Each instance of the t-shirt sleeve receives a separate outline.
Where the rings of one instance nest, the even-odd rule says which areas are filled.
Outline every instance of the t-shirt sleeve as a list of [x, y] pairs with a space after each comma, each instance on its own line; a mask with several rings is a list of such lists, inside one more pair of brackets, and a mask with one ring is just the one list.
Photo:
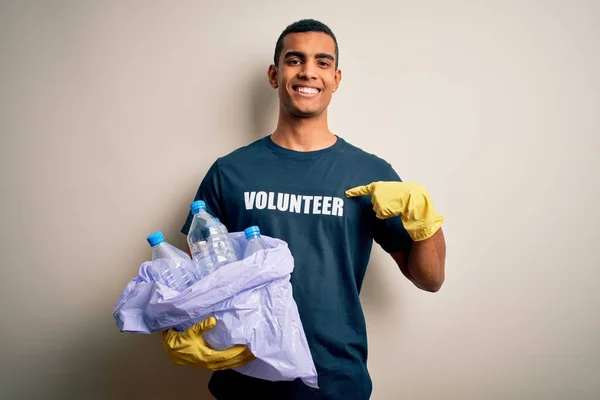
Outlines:
[[[391, 253], [409, 249], [412, 245], [412, 240], [404, 227], [400, 216], [386, 219], [380, 219], [376, 217], [375, 212], [372, 213], [373, 223], [373, 238], [386, 252]], [[390, 165], [382, 180], [389, 181], [402, 181], [401, 179], [395, 171]]]
[[[203, 200], [206, 205], [208, 213], [215, 217], [219, 218], [224, 223], [226, 223], [221, 204], [221, 182], [218, 161], [215, 161], [208, 170], [199, 187], [193, 200]], [[181, 232], [187, 235], [190, 227], [193, 215], [190, 210], [181, 231]]]

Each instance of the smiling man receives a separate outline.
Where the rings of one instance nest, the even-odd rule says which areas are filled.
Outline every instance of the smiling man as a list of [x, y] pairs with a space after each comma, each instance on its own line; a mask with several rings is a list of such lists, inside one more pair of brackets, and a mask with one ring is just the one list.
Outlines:
[[[318, 117], [326, 127], [327, 109], [333, 94], [338, 88], [341, 78], [341, 72], [338, 68], [338, 47], [334, 37], [326, 32], [295, 32], [284, 35], [276, 45], [274, 64], [269, 67], [268, 75], [272, 87], [277, 88], [280, 100], [280, 117], [290, 116], [307, 118]], [[280, 118], [279, 127], [283, 128], [283, 124], [288, 123]], [[308, 63], [312, 68], [305, 68]], [[275, 134], [284, 132], [276, 130]]]
[[[194, 199], [204, 199], [210, 213], [220, 218], [230, 231], [240, 231], [251, 225], [258, 225], [263, 234], [286, 240], [295, 259], [295, 268], [291, 278], [295, 298], [317, 370], [319, 389], [308, 388], [299, 380], [292, 382], [270, 382], [244, 376], [233, 369], [254, 360], [251, 352], [243, 345], [221, 351], [213, 351], [202, 339], [202, 334], [215, 325], [214, 318], [210, 318], [183, 332], [168, 331], [161, 333], [165, 348], [173, 363], [215, 370], [209, 385], [210, 392], [219, 400], [252, 398], [269, 399], [322, 399], [365, 400], [371, 398], [372, 384], [367, 368], [367, 341], [365, 321], [359, 296], [374, 240], [393, 257], [404, 276], [422, 290], [436, 293], [444, 281], [445, 243], [441, 227], [443, 219], [436, 211], [427, 190], [418, 183], [403, 183], [389, 163], [352, 145], [328, 129], [327, 109], [341, 81], [337, 39], [327, 26], [315, 20], [301, 20], [287, 27], [280, 36], [275, 47], [274, 63], [268, 69], [268, 80], [279, 96], [279, 118], [275, 132], [216, 160], [201, 183]], [[187, 233], [192, 219], [190, 214], [181, 232]]]

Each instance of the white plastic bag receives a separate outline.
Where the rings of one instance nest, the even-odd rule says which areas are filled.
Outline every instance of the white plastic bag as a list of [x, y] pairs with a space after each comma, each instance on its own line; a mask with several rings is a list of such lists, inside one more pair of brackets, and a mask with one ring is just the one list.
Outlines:
[[[262, 235], [264, 240], [270, 248], [258, 251], [248, 258], [225, 265], [181, 293], [151, 280], [147, 272], [152, 263], [160, 263], [160, 260], [146, 262], [141, 265], [138, 275], [130, 281], [114, 307], [113, 315], [121, 332], [150, 333], [171, 328], [182, 330], [212, 315], [217, 319], [217, 326], [204, 334], [205, 340], [215, 349], [228, 348], [236, 344], [245, 344], [257, 359], [235, 370], [246, 375], [272, 381], [288, 381], [299, 378], [308, 386], [318, 389], [317, 374], [292, 292], [290, 275], [294, 267], [294, 260], [285, 241]], [[229, 233], [233, 241], [238, 255], [244, 254], [246, 239], [242, 232]]]

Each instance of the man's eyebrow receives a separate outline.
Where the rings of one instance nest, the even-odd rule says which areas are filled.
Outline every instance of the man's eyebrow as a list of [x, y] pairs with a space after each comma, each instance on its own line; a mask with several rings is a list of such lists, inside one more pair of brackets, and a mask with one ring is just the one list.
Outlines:
[[305, 58], [306, 57], [304, 53], [299, 51], [289, 51], [285, 54], [284, 58], [295, 57], [301, 58]]
[[332, 61], [336, 61], [335, 60], [334, 56], [331, 55], [327, 53], [318, 53], [317, 55], [316, 53], [316, 58], [321, 58], [328, 59]]

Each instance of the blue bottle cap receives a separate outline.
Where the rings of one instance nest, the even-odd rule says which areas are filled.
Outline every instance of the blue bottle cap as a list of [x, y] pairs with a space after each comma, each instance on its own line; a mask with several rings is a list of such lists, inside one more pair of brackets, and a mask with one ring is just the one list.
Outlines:
[[260, 236], [260, 230], [258, 226], [250, 226], [244, 230], [244, 232], [246, 239], [249, 239], [253, 237]]
[[206, 210], [206, 206], [205, 202], [201, 200], [197, 200], [197, 201], [192, 202], [190, 206], [190, 211], [191, 209], [192, 214], [197, 214], [200, 210], [201, 209]]
[[161, 243], [165, 240], [163, 233], [159, 231], [156, 231], [147, 236], [147, 240], [150, 246], [153, 247]]

